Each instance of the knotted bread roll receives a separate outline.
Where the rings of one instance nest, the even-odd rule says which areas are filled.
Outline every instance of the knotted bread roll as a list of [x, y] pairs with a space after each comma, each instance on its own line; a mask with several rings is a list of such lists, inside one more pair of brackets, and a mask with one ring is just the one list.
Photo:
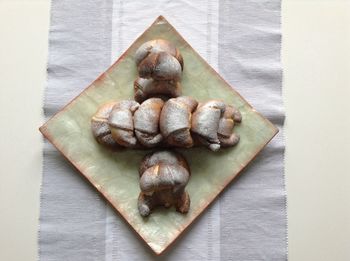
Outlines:
[[140, 78], [139, 78], [134, 82], [135, 98], [136, 101], [141, 102], [149, 97], [156, 97], [169, 98], [181, 96], [181, 86], [179, 82], [182, 74], [184, 64], [183, 59], [178, 49], [173, 44], [166, 40], [160, 39], [155, 39], [147, 42], [141, 45], [137, 50], [135, 54], [135, 60]]
[[148, 147], [154, 147], [158, 145], [162, 142], [162, 136], [159, 130], [159, 123], [160, 113], [162, 108], [164, 104], [163, 100], [158, 98], [152, 98], [145, 101], [140, 105], [138, 109], [134, 114], [134, 122], [135, 134], [138, 140], [143, 146]]
[[223, 115], [225, 111], [225, 105], [222, 101], [212, 100], [199, 105], [195, 111], [192, 116], [192, 126], [191, 131], [197, 135], [200, 142], [204, 145], [208, 147], [213, 151], [216, 151], [220, 149], [220, 141], [218, 137], [219, 124], [220, 120]]
[[139, 169], [140, 177], [140, 188], [141, 190], [138, 201], [138, 205], [139, 213], [143, 216], [148, 216], [155, 207], [160, 206], [170, 207], [171, 206], [175, 206], [177, 211], [181, 213], [187, 213], [190, 206], [190, 198], [188, 194], [185, 190], [185, 187], [189, 181], [190, 173], [188, 165], [185, 159], [180, 154], [170, 151], [157, 151], [159, 152], [152, 153], [148, 155], [143, 159]]
[[138, 143], [134, 133], [134, 129], [133, 116], [134, 112], [138, 109], [140, 103], [130, 100], [123, 100], [125, 101], [120, 101], [116, 103], [113, 107], [108, 120], [109, 127], [113, 138], [119, 145], [126, 147], [132, 148], [137, 147]]
[[118, 144], [112, 137], [108, 122], [108, 119], [113, 107], [116, 103], [117, 102], [110, 102], [100, 107], [91, 120], [91, 127], [93, 135], [98, 142], [103, 145], [114, 148], [114, 147], [118, 147]]
[[190, 130], [191, 130], [191, 117], [192, 113], [196, 108], [198, 104], [197, 101], [190, 97], [181, 96], [183, 97], [174, 98], [170, 99], [165, 103], [161, 112], [160, 119], [160, 129], [162, 134], [168, 145], [179, 147], [183, 147], [188, 148], [193, 146], [193, 141]]

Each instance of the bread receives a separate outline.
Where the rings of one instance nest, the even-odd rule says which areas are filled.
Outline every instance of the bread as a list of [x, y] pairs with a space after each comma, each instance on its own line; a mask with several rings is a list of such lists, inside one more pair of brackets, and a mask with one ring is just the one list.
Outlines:
[[157, 40], [153, 40], [146, 42], [140, 46], [137, 50], [135, 54], [135, 61], [137, 65], [138, 65], [151, 54], [156, 54], [161, 52], [165, 52], [177, 59], [180, 64], [182, 69], [183, 69], [183, 60], [182, 56], [177, 48], [170, 42], [166, 40], [162, 39], [155, 39]]
[[223, 147], [228, 147], [236, 145], [239, 141], [239, 135], [233, 132], [235, 124], [241, 122], [242, 117], [239, 111], [230, 105], [225, 105], [222, 101], [216, 100], [211, 100], [198, 105], [197, 101], [190, 97], [182, 96], [176, 98], [172, 98], [165, 102], [159, 98], [151, 98], [146, 100], [140, 104], [135, 101], [127, 100], [106, 104], [92, 117], [91, 125], [93, 134], [99, 143], [112, 147], [118, 146], [122, 147], [135, 148], [173, 147], [188, 148], [195, 146], [207, 146], [211, 151], [216, 151]]
[[225, 111], [222, 118], [220, 119], [218, 131], [218, 138], [222, 147], [226, 147], [233, 146], [238, 143], [240, 138], [238, 134], [232, 132], [235, 124], [235, 122], [240, 122], [242, 118], [240, 112], [237, 110], [232, 106], [228, 105], [227, 107], [226, 105]]
[[135, 53], [135, 62], [137, 67], [139, 78], [134, 81], [135, 99], [136, 101], [141, 102], [150, 97], [161, 97], [165, 99], [173, 97], [177, 97], [181, 95], [181, 86], [179, 82], [181, 78], [184, 64], [183, 59], [178, 49], [173, 44], [166, 40], [160, 39], [152, 40], [145, 43], [140, 46]]
[[108, 119], [113, 107], [116, 103], [117, 102], [109, 102], [100, 107], [91, 120], [91, 127], [92, 133], [95, 138], [100, 144], [113, 148], [119, 147], [118, 143], [112, 138], [111, 132], [108, 123]]
[[208, 147], [213, 151], [216, 151], [220, 149], [220, 141], [218, 137], [219, 122], [224, 113], [226, 105], [222, 101], [212, 100], [199, 105], [195, 111], [192, 116], [192, 126], [191, 131], [197, 135], [198, 135], [199, 141], [204, 145]]
[[171, 146], [182, 147], [188, 148], [193, 146], [193, 141], [190, 130], [191, 130], [191, 117], [192, 113], [196, 108], [198, 103], [193, 98], [189, 97], [179, 97], [170, 99], [165, 103], [161, 112], [160, 119], [160, 129], [163, 136], [167, 144]]
[[176, 58], [165, 52], [160, 52], [158, 53], [153, 53], [148, 55], [146, 59], [143, 60], [138, 66], [138, 73], [141, 78], [152, 78], [159, 81], [162, 80], [173, 80], [177, 81], [181, 79], [182, 69], [180, 64]]
[[130, 148], [134, 148], [137, 147], [138, 143], [134, 133], [134, 129], [133, 116], [134, 112], [138, 109], [140, 103], [130, 100], [123, 100], [125, 101], [120, 101], [115, 104], [112, 109], [108, 121], [109, 127], [113, 138], [119, 145]]
[[173, 151], [165, 150], [161, 151], [159, 151], [155, 153], [151, 153], [145, 156], [142, 161], [139, 167], [139, 171], [140, 177], [145, 171], [145, 170], [151, 167], [156, 165], [160, 162], [166, 164], [171, 164], [180, 165], [189, 171], [189, 167], [187, 162], [182, 155]]
[[168, 207], [175, 206], [177, 211], [181, 213], [187, 213], [190, 206], [190, 198], [188, 194], [185, 190], [185, 187], [189, 181], [190, 173], [188, 165], [184, 158], [180, 154], [170, 151], [159, 151], [145, 156], [140, 166], [140, 188], [141, 190], [138, 201], [138, 209], [141, 216], [148, 216], [155, 207], [160, 206]]
[[134, 123], [135, 133], [136, 137], [141, 144], [142, 145], [149, 148], [154, 147], [158, 145], [162, 142], [163, 138], [159, 130], [159, 123], [160, 113], [164, 103], [161, 99], [157, 98], [150, 98], [142, 103], [138, 108], [138, 109], [134, 114]]
[[165, 100], [173, 97], [177, 97], [181, 95], [181, 84], [177, 81], [171, 80], [157, 81], [151, 78], [145, 79], [147, 78], [140, 78], [140, 77], [135, 80], [134, 85], [134, 99], [140, 103], [147, 99], [151, 97], [160, 97]]

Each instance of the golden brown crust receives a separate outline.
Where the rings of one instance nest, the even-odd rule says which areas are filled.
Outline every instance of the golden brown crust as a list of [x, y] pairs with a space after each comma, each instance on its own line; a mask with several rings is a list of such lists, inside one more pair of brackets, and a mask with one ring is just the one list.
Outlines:
[[241, 122], [242, 118], [241, 119], [241, 115], [237, 109], [230, 105], [226, 105], [225, 111], [222, 118], [220, 119], [218, 131], [218, 138], [220, 141], [221, 146], [226, 147], [233, 146], [239, 142], [239, 135], [235, 133], [233, 133], [233, 129], [235, 124], [235, 122]]
[[155, 207], [160, 206], [168, 207], [175, 206], [177, 211], [181, 213], [187, 213], [190, 206], [190, 201], [188, 193], [184, 190], [188, 182], [190, 174], [188, 165], [185, 159], [180, 154], [170, 151], [157, 151], [159, 152], [152, 153], [145, 156], [140, 165], [140, 186], [141, 190], [138, 201], [138, 207], [139, 211], [142, 216], [148, 216]]
[[140, 177], [144, 171], [149, 168], [160, 163], [169, 164], [178, 164], [185, 168], [190, 174], [190, 169], [188, 164], [184, 157], [179, 153], [174, 151], [164, 150], [160, 151], [158, 151], [154, 153], [147, 154], [143, 159], [140, 165], [139, 171]]
[[181, 84], [177, 81], [172, 80], [164, 81], [157, 81], [151, 78], [147, 79], [138, 77], [134, 83], [134, 99], [138, 102], [142, 102], [147, 99], [151, 97], [161, 97], [165, 99], [181, 96], [181, 88], [182, 90]]
[[164, 103], [161, 99], [157, 98], [152, 98], [143, 102], [135, 113], [133, 118], [134, 122], [135, 134], [138, 140], [143, 146], [148, 147], [154, 147], [158, 145], [162, 142], [163, 138], [159, 130], [159, 123], [160, 113]]
[[169, 41], [162, 39], [156, 39], [144, 43], [137, 49], [134, 56], [140, 78], [136, 80], [134, 84], [135, 96], [136, 101], [141, 102], [150, 97], [164, 97], [165, 99], [173, 97], [177, 97], [181, 95], [181, 85], [178, 83], [181, 77], [184, 65], [183, 57], [178, 49]]
[[163, 39], [156, 39], [147, 42], [141, 45], [137, 50], [135, 54], [135, 61], [138, 66], [142, 60], [147, 59], [148, 55], [161, 52], [165, 52], [173, 56], [178, 60], [182, 67], [183, 67], [183, 59], [180, 52], [175, 46], [175, 45], [168, 41]]
[[152, 53], [147, 56], [148, 57], [142, 60], [138, 66], [138, 73], [141, 78], [152, 78], [155, 80], [173, 80], [177, 81], [181, 78], [182, 70], [181, 66], [178, 60], [173, 56], [165, 52], [161, 52], [157, 53]]
[[119, 147], [119, 146], [112, 137], [111, 132], [109, 128], [108, 122], [108, 118], [113, 107], [116, 103], [117, 102], [109, 102], [100, 107], [94, 115], [91, 120], [91, 127], [92, 133], [96, 140], [101, 144], [107, 146], [111, 148], [115, 148]]
[[91, 123], [92, 132], [97, 141], [104, 145], [111, 146], [119, 145], [123, 147], [132, 148], [174, 147], [191, 148], [189, 147], [204, 145], [214, 152], [223, 147], [233, 146], [239, 142], [239, 135], [233, 132], [234, 126], [243, 119], [239, 111], [231, 105], [225, 105], [222, 101], [212, 100], [202, 103], [198, 105], [197, 101], [190, 97], [181, 96], [176, 98], [172, 98], [165, 102], [159, 98], [151, 98], [146, 100], [141, 104], [131, 100], [126, 100], [112, 103], [102, 106], [92, 118]]
[[189, 97], [179, 97], [170, 99], [164, 104], [161, 114], [159, 123], [161, 132], [163, 136], [166, 140], [166, 143], [172, 146], [180, 147], [184, 147], [188, 148], [193, 146], [193, 140], [190, 132], [191, 128], [191, 116], [197, 105], [197, 102], [193, 98]]
[[225, 109], [225, 105], [222, 101], [212, 100], [199, 105], [195, 111], [192, 116], [192, 126], [191, 131], [197, 135], [198, 135], [198, 140], [204, 145], [210, 148], [211, 150], [216, 151], [220, 148], [220, 141], [218, 138], [218, 134], [219, 124], [220, 120], [224, 113]]
[[116, 103], [113, 107], [108, 119], [109, 128], [110, 128], [113, 139], [120, 145], [125, 147], [134, 148], [138, 146], [138, 142], [135, 136], [134, 132], [133, 113], [138, 109], [139, 105], [137, 102], [129, 100], [123, 100], [125, 101], [120, 101]]

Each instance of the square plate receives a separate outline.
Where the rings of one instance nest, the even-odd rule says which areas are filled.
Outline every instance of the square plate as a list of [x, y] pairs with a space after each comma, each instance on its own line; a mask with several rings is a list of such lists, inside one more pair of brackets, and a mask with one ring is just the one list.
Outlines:
[[[129, 48], [114, 64], [79, 95], [43, 125], [40, 129], [42, 133], [80, 172], [110, 203], [151, 248], [157, 254], [161, 253], [190, 225], [239, 173], [263, 148], [273, 137], [279, 131], [274, 125], [256, 111], [216, 73], [165, 19], [161, 15]], [[218, 152], [214, 153], [205, 148], [183, 149], [179, 151], [185, 156], [189, 163], [192, 175], [186, 188], [191, 198], [191, 207], [189, 213], [184, 215], [176, 212], [173, 208], [167, 209], [158, 208], [147, 218], [143, 218], [139, 215], [137, 207], [137, 199], [140, 191], [138, 169], [141, 159], [148, 151], [130, 150], [110, 151], [97, 143], [92, 135], [90, 127], [90, 120], [92, 116], [101, 105], [112, 100], [133, 99], [133, 82], [137, 76], [136, 66], [134, 60], [134, 53], [142, 43], [157, 38], [162, 38], [171, 41], [178, 47], [183, 56], [185, 65], [182, 79], [183, 95], [191, 96], [200, 101], [211, 99], [220, 99], [228, 104], [232, 104], [240, 110], [243, 120], [241, 124], [235, 126], [235, 130], [241, 137], [240, 142], [233, 148], [223, 149]]]

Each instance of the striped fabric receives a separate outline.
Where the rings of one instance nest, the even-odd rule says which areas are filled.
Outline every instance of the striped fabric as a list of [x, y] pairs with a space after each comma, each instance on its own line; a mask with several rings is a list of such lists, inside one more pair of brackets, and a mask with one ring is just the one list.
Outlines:
[[[187, 0], [176, 1], [74, 0], [52, 0], [50, 33], [49, 40], [48, 83], [45, 93], [44, 111], [47, 119], [77, 95], [115, 60], [153, 21], [159, 14], [164, 15], [196, 50], [259, 111], [282, 130], [284, 121], [284, 115], [281, 92], [282, 74], [280, 59], [281, 37], [280, 15], [281, 11], [280, 0], [220, 0], [193, 1]], [[112, 209], [48, 142], [44, 140], [44, 168], [41, 201], [39, 250], [40, 260], [106, 260], [202, 260], [287, 260], [286, 223], [286, 199], [284, 183], [284, 151], [283, 132], [280, 132], [243, 173], [176, 242], [163, 256], [157, 258], [151, 251]]]

